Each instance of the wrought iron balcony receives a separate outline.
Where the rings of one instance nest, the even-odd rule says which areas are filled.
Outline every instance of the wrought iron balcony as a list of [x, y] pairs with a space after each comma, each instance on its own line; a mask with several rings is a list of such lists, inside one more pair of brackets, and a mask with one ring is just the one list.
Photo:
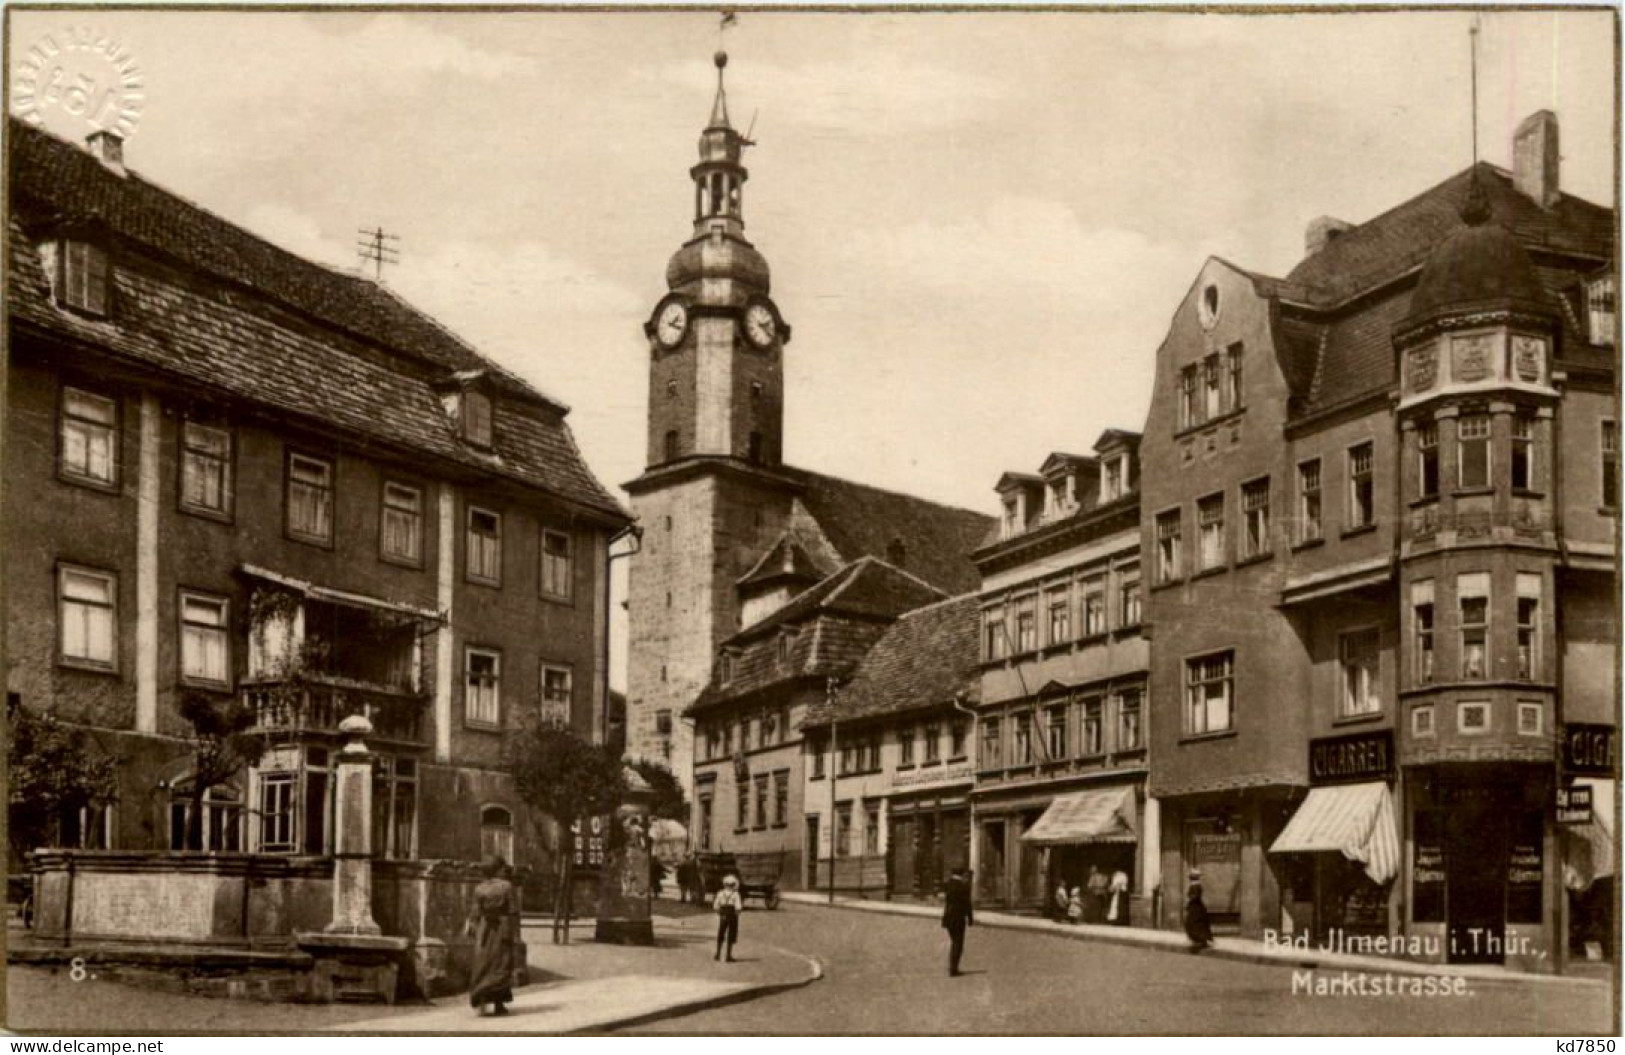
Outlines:
[[304, 733], [339, 737], [339, 724], [350, 715], [365, 715], [372, 724], [377, 739], [417, 745], [425, 744], [423, 716], [427, 701], [423, 694], [327, 676], [307, 675], [298, 679], [253, 681], [243, 686], [244, 701], [255, 710], [254, 731], [277, 737]]

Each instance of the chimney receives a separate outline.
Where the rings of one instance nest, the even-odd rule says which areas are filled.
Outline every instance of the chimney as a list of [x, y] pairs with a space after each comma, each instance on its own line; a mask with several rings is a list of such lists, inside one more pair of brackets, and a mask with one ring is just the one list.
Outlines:
[[123, 138], [113, 131], [102, 129], [89, 134], [86, 141], [88, 151], [108, 169], [121, 177], [126, 175], [123, 159]]
[[1559, 199], [1559, 147], [1557, 115], [1548, 110], [1540, 110], [1520, 122], [1513, 136], [1513, 180], [1515, 188], [1543, 208], [1550, 208]]
[[1311, 221], [1306, 228], [1305, 237], [1305, 256], [1314, 255], [1335, 239], [1352, 228], [1353, 224], [1328, 216], [1321, 216]]

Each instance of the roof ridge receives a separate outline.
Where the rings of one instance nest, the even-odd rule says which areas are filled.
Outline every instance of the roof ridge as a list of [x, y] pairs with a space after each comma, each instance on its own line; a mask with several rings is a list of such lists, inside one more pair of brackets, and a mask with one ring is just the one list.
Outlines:
[[884, 487], [797, 466], [785, 466], [795, 472], [810, 477], [815, 477], [851, 487], [859, 488], [954, 512], [974, 515], [991, 521], [997, 518], [967, 507], [954, 505], [891, 488]]
[[973, 601], [978, 601], [980, 597], [979, 592], [967, 592], [945, 597], [940, 600], [927, 603], [908, 610], [898, 616], [898, 621], [931, 612], [932, 610], [948, 606], [958, 602]]

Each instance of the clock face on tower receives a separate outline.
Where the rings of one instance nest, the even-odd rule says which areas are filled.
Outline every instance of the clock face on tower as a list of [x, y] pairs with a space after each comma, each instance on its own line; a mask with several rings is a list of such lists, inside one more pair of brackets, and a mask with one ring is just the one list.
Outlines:
[[675, 300], [668, 303], [660, 310], [656, 323], [656, 335], [661, 345], [667, 348], [674, 348], [682, 342], [688, 326], [688, 313], [684, 304]]
[[777, 320], [771, 309], [764, 303], [758, 302], [751, 305], [747, 310], [744, 321], [746, 336], [756, 347], [765, 348], [772, 344], [777, 335]]

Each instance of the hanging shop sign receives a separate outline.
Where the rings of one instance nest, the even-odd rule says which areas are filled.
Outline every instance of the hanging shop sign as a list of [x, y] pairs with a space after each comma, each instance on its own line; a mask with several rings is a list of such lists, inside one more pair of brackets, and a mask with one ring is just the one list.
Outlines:
[[1321, 785], [1392, 780], [1394, 772], [1393, 730], [1383, 729], [1342, 736], [1311, 740], [1309, 751], [1309, 773], [1311, 785]]
[[1615, 769], [1616, 747], [1616, 730], [1614, 726], [1598, 724], [1567, 723], [1564, 728], [1563, 744], [1564, 766], [1568, 773], [1611, 776]]
[[1586, 825], [1591, 823], [1593, 816], [1593, 788], [1584, 784], [1556, 788], [1556, 823], [1560, 825]]

